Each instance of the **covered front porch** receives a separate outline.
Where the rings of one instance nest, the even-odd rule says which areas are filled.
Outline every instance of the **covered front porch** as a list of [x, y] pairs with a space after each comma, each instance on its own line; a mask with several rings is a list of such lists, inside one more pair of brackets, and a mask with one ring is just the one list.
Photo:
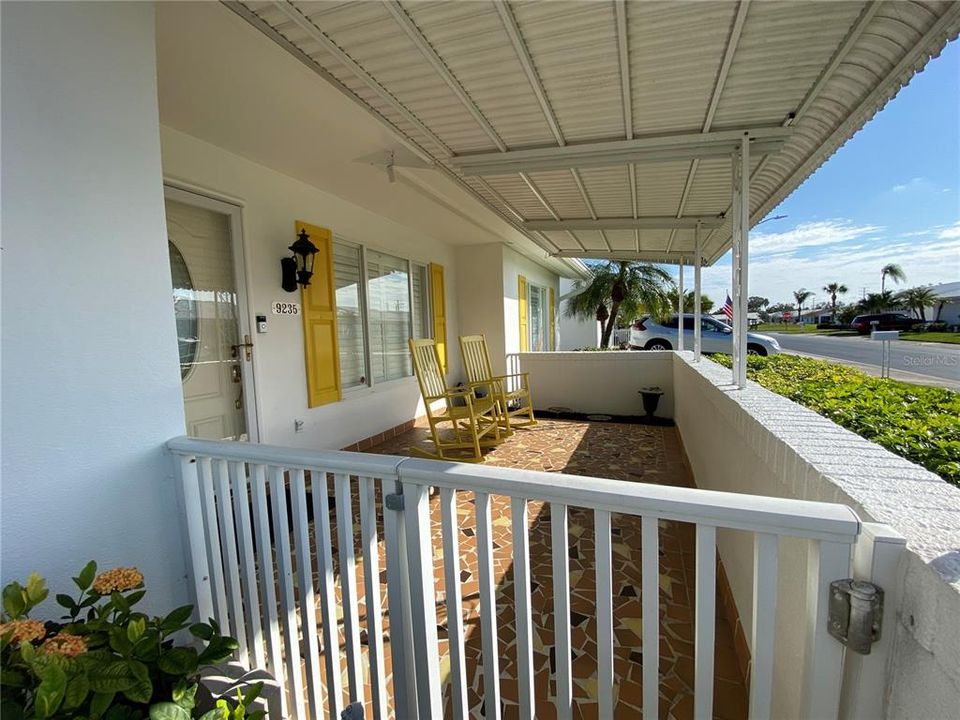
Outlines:
[[[162, 604], [194, 603], [197, 619], [215, 618], [239, 642], [238, 663], [269, 672], [283, 688], [279, 718], [384, 718], [615, 717], [910, 717], [957, 705], [960, 596], [957, 587], [955, 499], [935, 476], [746, 381], [741, 342], [733, 375], [694, 352], [555, 353], [559, 276], [589, 277], [580, 257], [705, 267], [734, 247], [736, 337], [745, 333], [749, 230], [874, 114], [960, 27], [960, 5], [934, 2], [660, 3], [595, 2], [323, 3], [252, 1], [239, 3], [3, 3], [4, 197], [3, 572], [66, 577], [94, 554], [105, 564], [140, 566]], [[427, 336], [445, 347], [446, 384], [463, 379], [456, 338], [486, 334], [496, 369], [528, 371], [536, 410], [564, 407], [583, 414], [638, 415], [641, 385], [663, 390], [659, 415], [675, 426], [558, 422], [546, 415], [473, 465], [412, 459], [403, 450], [421, 442], [415, 420], [425, 408], [407, 364], [406, 341]], [[888, 593], [869, 656], [850, 651], [828, 614], [833, 581], [873, 580]], [[320, 255], [312, 285], [284, 283], [280, 260], [308, 224]], [[188, 284], [198, 296], [183, 330], [170, 302]], [[186, 385], [217, 366], [194, 397], [216, 405], [192, 415]]]
[[[695, 487], [676, 427], [600, 420], [551, 420], [549, 413], [534, 426], [517, 430], [510, 438], [484, 455], [484, 463], [492, 466], [685, 487]], [[695, 581], [696, 575], [695, 526], [688, 523], [661, 521], [659, 542], [660, 704], [665, 717], [679, 720], [693, 717]], [[636, 516], [613, 514], [611, 519], [614, 698], [614, 717], [637, 717], [642, 710], [642, 522]], [[568, 514], [569, 592], [573, 718], [598, 718], [598, 686], [596, 529], [592, 512], [580, 508]], [[556, 718], [556, 627], [551, 546], [552, 528], [550, 504], [531, 501], [528, 511], [535, 717]], [[493, 560], [492, 564], [496, 596], [501, 700], [504, 718], [519, 717], [517, 638], [510, 497], [496, 494], [491, 499]], [[459, 574], [462, 602], [468, 713], [474, 717], [485, 716], [484, 709], [480, 593], [475, 500], [469, 493], [459, 493], [455, 510], [459, 532]], [[722, 567], [716, 602], [715, 671], [716, 718], [745, 718], [748, 706], [744, 671], [750, 658]], [[403, 456], [413, 448], [432, 449], [428, 426], [423, 422], [369, 449], [365, 452]], [[438, 603], [439, 660], [444, 697], [444, 716], [453, 716], [450, 680], [449, 624], [444, 603]], [[443, 540], [440, 496], [433, 497], [430, 510], [433, 545], [439, 549]], [[438, 602], [446, 597], [443, 556], [434, 557]]]

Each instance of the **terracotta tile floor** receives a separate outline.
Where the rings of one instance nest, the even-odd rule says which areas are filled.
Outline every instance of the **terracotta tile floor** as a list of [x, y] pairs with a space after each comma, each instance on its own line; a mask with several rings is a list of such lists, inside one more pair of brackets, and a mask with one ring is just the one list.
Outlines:
[[[486, 464], [605, 477], [619, 480], [688, 486], [692, 484], [675, 428], [630, 424], [543, 420], [537, 426], [518, 430], [508, 441], [486, 454]], [[694, 526], [664, 521], [660, 527], [660, 718], [692, 718], [693, 678]], [[641, 634], [641, 549], [639, 517], [613, 515], [615, 718], [638, 717], [642, 694], [641, 678], [644, 649]], [[596, 645], [594, 539], [592, 512], [573, 509], [569, 511], [571, 608], [575, 718], [598, 718], [596, 699]], [[536, 718], [555, 718], [553, 608], [549, 505], [531, 502], [529, 509]], [[494, 558], [503, 718], [518, 716], [516, 672], [510, 499], [496, 496], [492, 500]], [[468, 705], [472, 717], [484, 717], [474, 499], [471, 492], [458, 493], [459, 538], [467, 671], [469, 681]], [[746, 718], [747, 706], [745, 685], [734, 655], [732, 631], [725, 618], [717, 615], [715, 713], [716, 718]], [[446, 711], [449, 715], [449, 656], [447, 644], [439, 502], [432, 500], [438, 621]], [[382, 454], [408, 454], [410, 446], [430, 447], [427, 430], [419, 426], [367, 451]], [[365, 626], [362, 567], [358, 565], [361, 624]], [[390, 667], [388, 643], [386, 663]]]

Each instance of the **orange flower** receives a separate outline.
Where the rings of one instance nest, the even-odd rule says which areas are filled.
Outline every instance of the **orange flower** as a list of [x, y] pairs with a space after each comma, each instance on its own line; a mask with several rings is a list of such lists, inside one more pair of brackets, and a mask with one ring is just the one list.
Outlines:
[[145, 577], [138, 569], [119, 567], [107, 571], [97, 576], [93, 583], [92, 589], [100, 595], [108, 595], [114, 591], [123, 592], [142, 586]]
[[0, 624], [0, 635], [4, 635], [12, 629], [13, 631], [11, 642], [17, 645], [26, 642], [32, 642], [43, 638], [46, 634], [46, 629], [41, 621], [30, 619], [20, 619]]
[[87, 650], [87, 644], [85, 638], [79, 636], [67, 634], [59, 634], [46, 640], [41, 646], [40, 651], [44, 653], [59, 655], [65, 657], [74, 657], [84, 654]]

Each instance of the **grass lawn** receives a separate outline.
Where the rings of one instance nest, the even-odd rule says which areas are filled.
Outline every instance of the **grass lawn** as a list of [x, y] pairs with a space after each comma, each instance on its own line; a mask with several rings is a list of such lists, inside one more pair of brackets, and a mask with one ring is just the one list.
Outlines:
[[[809, 408], [842, 426], [939, 475], [945, 480], [960, 487], [960, 394], [943, 388], [917, 385], [873, 377], [853, 368], [810, 358], [784, 354], [769, 357], [748, 356], [748, 377], [768, 389]], [[711, 359], [728, 368], [733, 360], [728, 355], [711, 355]]]
[[924, 342], [932, 342], [954, 344], [960, 344], [960, 333], [946, 332], [921, 332], [917, 333], [910, 332], [906, 333], [901, 333], [900, 338], [902, 340]]
[[832, 335], [854, 335], [856, 332], [848, 329], [833, 329], [827, 330], [817, 329], [815, 325], [788, 323], [790, 324], [770, 323], [763, 323], [750, 329], [751, 332], [774, 332], [792, 334], [809, 334]]

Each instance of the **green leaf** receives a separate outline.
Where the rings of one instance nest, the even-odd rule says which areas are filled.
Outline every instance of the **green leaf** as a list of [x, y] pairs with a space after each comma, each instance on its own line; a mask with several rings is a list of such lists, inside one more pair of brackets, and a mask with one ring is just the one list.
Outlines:
[[187, 710], [192, 710], [195, 705], [195, 697], [198, 687], [196, 683], [188, 686], [182, 679], [174, 688], [172, 693], [173, 701], [179, 706]]
[[127, 636], [131, 643], [136, 643], [144, 633], [146, 628], [146, 623], [144, 619], [140, 618], [141, 619], [135, 619], [130, 621], [127, 626]]
[[160, 670], [170, 675], [183, 676], [187, 676], [194, 672], [197, 668], [199, 660], [195, 649], [187, 647], [176, 647], [162, 654], [158, 660], [158, 666]]
[[[201, 716], [200, 720], [229, 720], [229, 710], [223, 707], [218, 707], [209, 711]], [[154, 719], [151, 715], [151, 720], [155, 720]]]
[[13, 620], [18, 619], [26, 609], [26, 602], [24, 590], [18, 582], [12, 582], [3, 588], [2, 595], [3, 608], [9, 617]]
[[20, 687], [24, 687], [26, 678], [24, 674], [16, 670], [2, 668], [4, 669], [0, 669], [0, 686], [9, 688]]
[[34, 697], [34, 708], [37, 718], [48, 718], [53, 716], [59, 708], [64, 698], [67, 684], [65, 671], [56, 664], [51, 664], [43, 668], [42, 679]]
[[193, 605], [187, 605], [176, 608], [172, 611], [163, 619], [162, 624], [164, 631], [168, 633], [173, 632], [189, 620], [193, 613]]
[[85, 673], [81, 673], [72, 678], [68, 683], [66, 689], [63, 706], [66, 709], [71, 709], [79, 707], [87, 697], [90, 690], [88, 678]]
[[128, 602], [121, 593], [114, 591], [111, 595], [111, 601], [114, 607], [119, 611], [123, 613], [130, 613], [130, 607]]
[[45, 585], [45, 581], [38, 573], [34, 572], [29, 577], [27, 582], [26, 591], [27, 599], [31, 607], [40, 603], [48, 596], [49, 592]]
[[189, 631], [196, 637], [205, 640], [210, 640], [214, 634], [213, 628], [205, 623], [198, 623], [190, 626]]
[[55, 597], [57, 603], [61, 606], [69, 610], [71, 610], [77, 607], [77, 603], [69, 595], [63, 594], [57, 594]]
[[86, 591], [92, 584], [96, 576], [97, 565], [95, 561], [92, 560], [86, 564], [77, 577], [71, 578], [81, 591]]
[[139, 590], [132, 592], [126, 596], [127, 601], [130, 606], [134, 605], [142, 599], [146, 594], [146, 590]]
[[105, 693], [95, 692], [91, 700], [89, 708], [92, 717], [97, 718], [103, 715], [111, 705], [114, 699], [115, 693], [111, 692]]
[[149, 703], [153, 695], [153, 685], [149, 677], [142, 679], [138, 679], [133, 686], [123, 692], [128, 699], [134, 702], [144, 704]]
[[248, 708], [260, 695], [263, 688], [263, 682], [258, 682], [249, 688], [242, 698], [242, 704]]
[[125, 691], [134, 685], [136, 680], [126, 661], [118, 660], [110, 662], [95, 664], [88, 669], [88, 676], [91, 690], [97, 693], [113, 693]]
[[149, 712], [150, 720], [190, 720], [191, 716], [189, 712], [183, 708], [172, 702], [165, 702], [152, 705]]

